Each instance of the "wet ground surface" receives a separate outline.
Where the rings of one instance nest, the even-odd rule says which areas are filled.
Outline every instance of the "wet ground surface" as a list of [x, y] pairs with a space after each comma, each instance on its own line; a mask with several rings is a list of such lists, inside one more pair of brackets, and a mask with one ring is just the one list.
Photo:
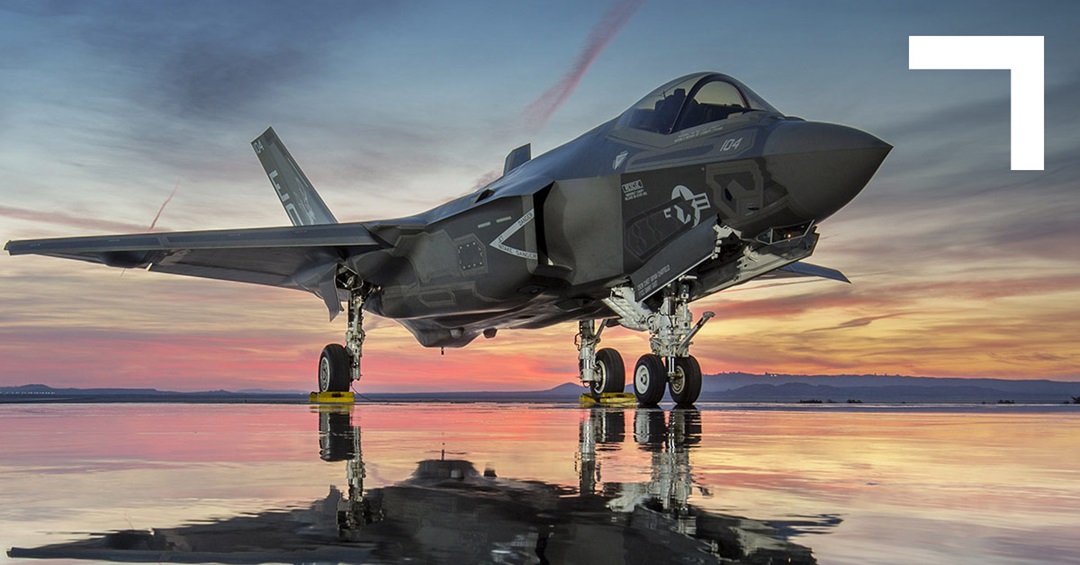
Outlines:
[[704, 405], [696, 409], [581, 409], [566, 405], [438, 404], [371, 404], [348, 407], [128, 404], [0, 406], [0, 541], [7, 561], [267, 562], [620, 563], [694, 562], [755, 563], [1080, 563], [1080, 410], [1060, 407], [922, 407], [915, 409]]

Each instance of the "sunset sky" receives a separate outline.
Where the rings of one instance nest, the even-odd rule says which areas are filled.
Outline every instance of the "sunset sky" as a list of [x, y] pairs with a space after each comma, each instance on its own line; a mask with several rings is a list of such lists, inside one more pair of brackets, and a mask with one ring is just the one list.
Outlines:
[[[1063, 1], [755, 2], [602, 0], [595, 2], [5, 2], [0, 5], [0, 240], [146, 231], [173, 190], [155, 231], [288, 225], [287, 218], [248, 143], [271, 124], [341, 222], [407, 216], [473, 190], [515, 147], [531, 141], [536, 156], [617, 115], [659, 84], [693, 71], [716, 70], [737, 77], [787, 115], [848, 125], [873, 133], [896, 146], [864, 193], [819, 228], [822, 238], [811, 262], [843, 270], [853, 282], [752, 283], [693, 304], [695, 310], [718, 314], [694, 342], [705, 372], [867, 373], [1080, 380], [1080, 33], [1080, 5]], [[0, 253], [0, 386], [41, 383], [62, 387], [120, 386], [183, 390], [313, 387], [320, 348], [343, 337], [344, 319], [329, 324], [321, 300], [302, 292], [117, 269], [43, 257], [12, 257]], [[507, 331], [459, 350], [424, 349], [394, 321], [368, 316], [362, 391], [541, 389], [576, 379], [575, 324], [534, 331]], [[909, 35], [1045, 35], [1046, 170], [1021, 172], [1009, 169], [1009, 75], [1007, 71], [908, 71]], [[616, 328], [604, 334], [604, 345], [619, 348], [628, 367], [647, 349], [647, 336]]]

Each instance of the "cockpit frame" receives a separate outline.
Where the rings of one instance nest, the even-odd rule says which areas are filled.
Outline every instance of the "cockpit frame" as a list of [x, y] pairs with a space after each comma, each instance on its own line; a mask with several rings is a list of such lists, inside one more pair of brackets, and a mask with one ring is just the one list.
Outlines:
[[[754, 112], [782, 115], [779, 111], [745, 85], [732, 77], [719, 73], [706, 72], [692, 74], [670, 81], [644, 97], [624, 112], [617, 120], [612, 132], [613, 137], [654, 146], [665, 146], [670, 144], [675, 134], [707, 124], [712, 124], [739, 117]], [[732, 93], [738, 96], [738, 100], [730, 99], [737, 104], [720, 105], [698, 102], [697, 97], [710, 85], [719, 83], [731, 87]]]

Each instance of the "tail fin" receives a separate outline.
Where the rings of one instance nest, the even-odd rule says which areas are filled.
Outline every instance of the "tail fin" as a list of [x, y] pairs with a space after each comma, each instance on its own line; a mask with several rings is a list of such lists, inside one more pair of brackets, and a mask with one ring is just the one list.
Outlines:
[[338, 223], [335, 218], [271, 127], [253, 141], [252, 145], [293, 225], [300, 226]]

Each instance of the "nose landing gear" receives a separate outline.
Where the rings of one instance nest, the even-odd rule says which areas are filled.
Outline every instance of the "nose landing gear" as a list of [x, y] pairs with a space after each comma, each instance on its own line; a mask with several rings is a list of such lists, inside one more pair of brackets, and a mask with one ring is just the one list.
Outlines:
[[[633, 288], [626, 286], [613, 288], [611, 297], [603, 301], [619, 316], [619, 324], [633, 330], [649, 332], [651, 353], [642, 356], [636, 363], [633, 373], [633, 387], [638, 403], [643, 406], [654, 406], [663, 398], [665, 385], [673, 401], [680, 406], [691, 406], [700, 396], [702, 384], [701, 364], [688, 352], [692, 339], [714, 314], [706, 311], [696, 324], [688, 307], [690, 294], [689, 279], [685, 277], [664, 287], [662, 301], [657, 311], [636, 300]], [[622, 360], [614, 349], [594, 350], [605, 324], [601, 325], [599, 331], [594, 331], [594, 321], [579, 321], [578, 345], [581, 380], [595, 393], [621, 391], [624, 382]], [[617, 380], [606, 375], [605, 370], [617, 368], [619, 376]]]
[[640, 406], [655, 406], [663, 397], [666, 382], [671, 400], [678, 406], [684, 407], [693, 405], [699, 397], [702, 385], [702, 374], [700, 365], [694, 356], [687, 355], [683, 357], [674, 357], [674, 365], [666, 365], [664, 357], [650, 353], [639, 358], [634, 371], [634, 392]]

